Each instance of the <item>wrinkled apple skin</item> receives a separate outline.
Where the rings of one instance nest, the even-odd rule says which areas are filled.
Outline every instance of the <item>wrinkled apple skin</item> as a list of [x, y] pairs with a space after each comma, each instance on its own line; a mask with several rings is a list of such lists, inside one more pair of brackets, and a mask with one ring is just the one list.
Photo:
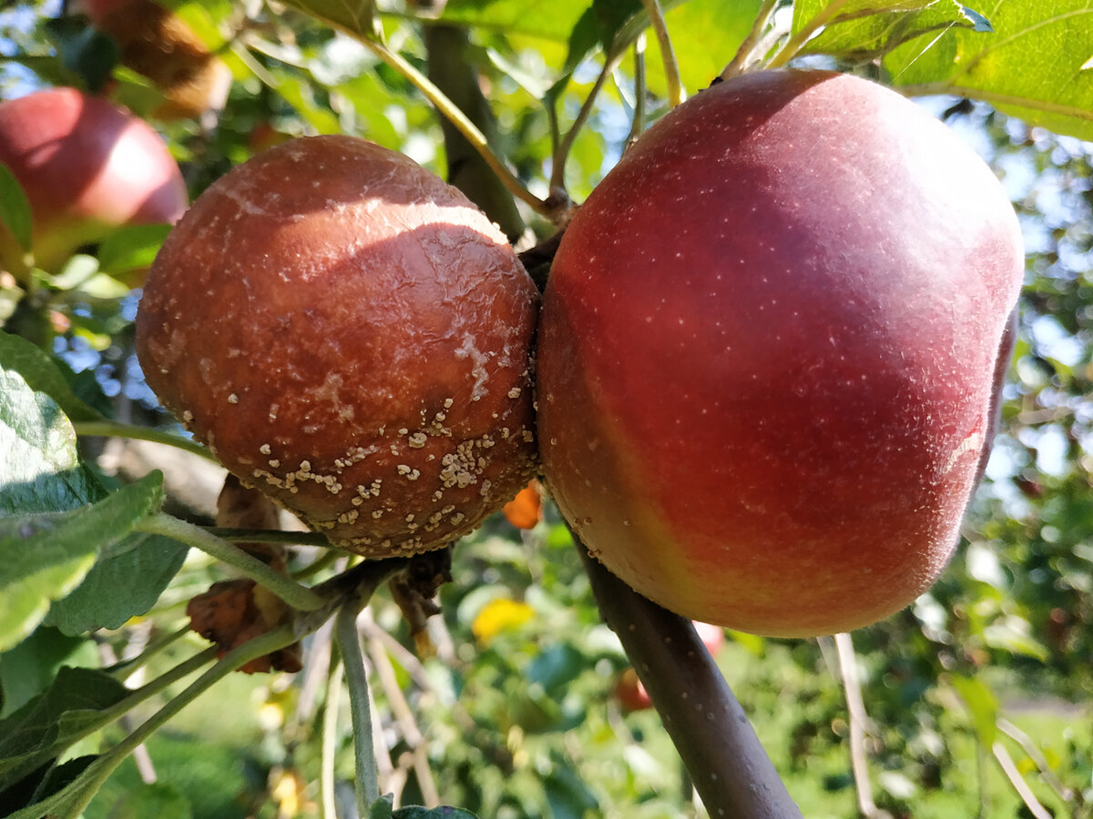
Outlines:
[[341, 546], [371, 557], [412, 554], [443, 546], [472, 530], [517, 493], [537, 471], [530, 350], [537, 319], [539, 294], [502, 233], [460, 192], [401, 154], [351, 136], [300, 138], [270, 149], [232, 170], [203, 193], [165, 242], [149, 274], [136, 322], [136, 349], [149, 386], [243, 483], [262, 490]]
[[[163, 140], [142, 120], [104, 99], [88, 96], [73, 88], [53, 88], [0, 103], [0, 162], [5, 163], [25, 190], [31, 205], [34, 220], [33, 249], [36, 265], [52, 271], [82, 244], [101, 240], [119, 226], [134, 224], [174, 223], [188, 207], [188, 193], [179, 169]], [[22, 256], [12, 236], [0, 226], [0, 263], [18, 275], [25, 273]]]
[[944, 126], [898, 94], [862, 79], [825, 72], [775, 71], [750, 75], [706, 89], [651, 127], [582, 205], [562, 239], [545, 292], [539, 343], [539, 435], [546, 482], [563, 513], [593, 555], [637, 591], [684, 616], [763, 635], [808, 636], [849, 630], [880, 620], [910, 603], [936, 579], [952, 553], [993, 421], [991, 394], [1002, 335], [1020, 287], [1023, 265], [1021, 236], [1012, 207], [987, 166]]

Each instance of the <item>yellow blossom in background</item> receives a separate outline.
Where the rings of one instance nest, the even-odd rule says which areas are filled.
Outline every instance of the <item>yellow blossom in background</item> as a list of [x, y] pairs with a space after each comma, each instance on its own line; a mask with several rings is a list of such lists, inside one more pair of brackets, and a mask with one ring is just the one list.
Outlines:
[[516, 628], [529, 620], [534, 614], [532, 607], [525, 603], [516, 601], [509, 598], [498, 598], [489, 602], [481, 609], [472, 622], [471, 629], [478, 642], [487, 643], [500, 632]]

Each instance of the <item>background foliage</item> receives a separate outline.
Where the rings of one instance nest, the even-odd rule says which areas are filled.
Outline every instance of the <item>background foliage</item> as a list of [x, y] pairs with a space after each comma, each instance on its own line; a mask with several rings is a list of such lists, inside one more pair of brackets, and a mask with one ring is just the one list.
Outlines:
[[[684, 90], [692, 95], [731, 65], [740, 45], [767, 62], [832, 65], [878, 79], [919, 97], [979, 150], [1000, 175], [1021, 217], [1029, 254], [1018, 345], [1005, 393], [1002, 430], [956, 557], [938, 584], [909, 610], [854, 635], [875, 803], [895, 816], [1088, 816], [1093, 795], [1093, 628], [1093, 403], [1093, 149], [1093, 21], [1088, 2], [984, 0], [972, 9], [954, 2], [694, 0], [663, 4]], [[85, 817], [309, 817], [333, 801], [343, 817], [355, 814], [348, 712], [329, 626], [308, 637], [300, 674], [228, 675], [141, 745], [125, 746], [132, 730], [178, 696], [210, 658], [205, 641], [186, 631], [185, 601], [227, 575], [225, 566], [152, 525], [160, 508], [207, 525], [221, 474], [196, 454], [128, 440], [180, 434], [144, 385], [131, 348], [138, 289], [128, 286], [163, 238], [163, 231], [127, 230], [39, 277], [36, 290], [0, 279], [0, 813], [8, 814], [77, 780], [101, 786]], [[292, 135], [345, 132], [403, 151], [441, 175], [459, 173], [458, 147], [413, 75], [447, 78], [471, 67], [496, 122], [476, 121], [528, 196], [497, 218], [523, 248], [552, 233], [561, 190], [580, 202], [624, 150], [636, 118], [648, 122], [666, 111], [675, 87], [638, 1], [457, 0], [383, 5], [306, 0], [287, 3], [167, 2], [229, 69], [233, 80], [223, 112], [165, 120], [165, 90], [122, 63], [110, 38], [52, 4], [5, 3], [0, 11], [0, 97], [12, 97], [51, 83], [103, 90], [153, 123], [167, 139], [194, 197], [231, 166]], [[623, 712], [613, 690], [628, 661], [596, 610], [578, 554], [550, 506], [542, 523], [521, 532], [499, 517], [457, 548], [440, 616], [429, 621], [435, 656], [419, 657], [397, 605], [381, 590], [361, 620], [372, 683], [381, 787], [405, 804], [457, 804], [486, 817], [681, 816], [700, 812], [654, 711]], [[716, 657], [806, 817], [850, 817], [862, 811], [850, 763], [847, 699], [834, 641], [776, 641], [734, 633]], [[0, 218], [16, 232], [25, 216], [7, 177], [0, 177]], [[321, 578], [335, 571], [302, 546], [292, 567]]]

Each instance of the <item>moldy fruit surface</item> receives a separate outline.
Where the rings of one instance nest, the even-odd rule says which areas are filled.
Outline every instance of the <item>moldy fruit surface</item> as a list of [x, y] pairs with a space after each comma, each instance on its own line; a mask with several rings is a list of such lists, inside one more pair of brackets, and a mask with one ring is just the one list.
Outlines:
[[502, 234], [458, 191], [400, 154], [351, 136], [300, 138], [268, 150], [233, 170], [204, 193], [171, 234], [152, 268], [137, 318], [137, 349], [148, 383], [162, 400], [244, 483], [260, 488], [339, 545], [369, 556], [408, 554], [439, 547], [468, 532], [522, 489], [536, 470], [529, 351], [538, 307], [537, 291]]
[[1013, 208], [987, 166], [947, 128], [897, 93], [859, 78], [826, 72], [768, 71], [713, 85], [661, 119], [631, 148], [580, 208], [562, 239], [545, 294], [539, 341], [539, 438], [547, 486], [590, 552], [637, 591], [683, 616], [764, 635], [805, 636], [851, 630], [906, 607], [936, 579], [950, 557], [992, 428], [991, 401], [1003, 332], [1017, 296], [1023, 271], [1021, 236]]

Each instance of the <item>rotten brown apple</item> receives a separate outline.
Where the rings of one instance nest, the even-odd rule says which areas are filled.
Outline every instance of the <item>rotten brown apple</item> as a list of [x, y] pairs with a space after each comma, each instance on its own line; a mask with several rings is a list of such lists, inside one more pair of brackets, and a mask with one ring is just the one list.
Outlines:
[[538, 293], [505, 238], [461, 193], [405, 156], [349, 135], [299, 138], [263, 152], [212, 184], [171, 233], [152, 267], [137, 318], [136, 348], [148, 382], [163, 402], [246, 484], [260, 488], [338, 545], [369, 556], [409, 554], [440, 547], [470, 531], [524, 487], [536, 471], [530, 349], [538, 310]]

